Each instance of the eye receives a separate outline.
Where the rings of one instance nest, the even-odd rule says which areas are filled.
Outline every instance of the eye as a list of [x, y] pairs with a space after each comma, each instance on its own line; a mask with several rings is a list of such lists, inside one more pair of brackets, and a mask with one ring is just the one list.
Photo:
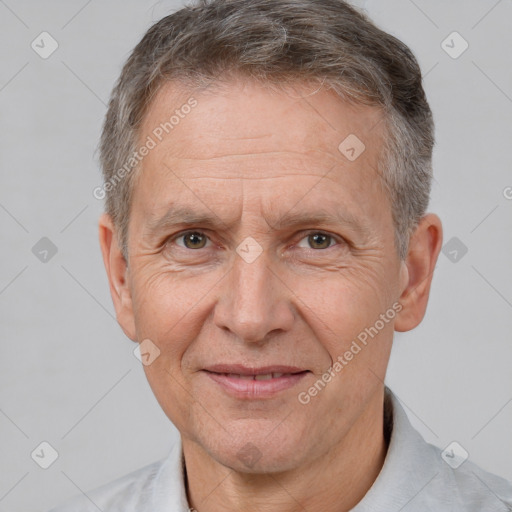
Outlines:
[[[298, 247], [316, 249], [326, 249], [330, 247], [336, 243], [335, 238], [331, 235], [321, 232], [312, 232], [301, 240], [298, 245]], [[307, 246], [304, 245], [303, 240], [304, 242], [309, 245]]]
[[[190, 231], [181, 234], [174, 238], [178, 246], [183, 247], [187, 249], [200, 249], [204, 248], [209, 240], [205, 234], [198, 231]], [[179, 243], [180, 240], [183, 243]]]

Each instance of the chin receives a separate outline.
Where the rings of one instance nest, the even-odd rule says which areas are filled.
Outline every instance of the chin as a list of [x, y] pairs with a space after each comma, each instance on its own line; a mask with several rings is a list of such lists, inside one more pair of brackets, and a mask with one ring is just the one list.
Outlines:
[[285, 451], [281, 450], [272, 452], [268, 450], [261, 451], [256, 445], [249, 441], [236, 452], [213, 454], [217, 461], [230, 469], [239, 473], [252, 474], [276, 474], [286, 472], [294, 469], [300, 466], [301, 461], [297, 459], [296, 455], [300, 448], [294, 448], [293, 450]]
[[237, 472], [250, 474], [267, 473], [279, 473], [293, 469], [301, 465], [307, 456], [305, 438], [297, 431], [290, 431], [275, 425], [273, 430], [268, 424], [262, 425], [260, 421], [251, 421], [249, 425], [244, 421], [242, 425], [238, 424], [236, 428], [226, 428], [227, 432], [223, 431], [221, 435], [204, 436], [199, 443], [209, 454], [215, 460], [225, 466]]

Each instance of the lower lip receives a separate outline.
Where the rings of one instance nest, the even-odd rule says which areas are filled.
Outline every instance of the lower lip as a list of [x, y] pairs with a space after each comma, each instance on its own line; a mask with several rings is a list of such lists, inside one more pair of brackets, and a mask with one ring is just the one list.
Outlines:
[[207, 376], [222, 387], [225, 391], [236, 398], [249, 399], [260, 399], [273, 397], [280, 392], [291, 388], [298, 384], [309, 372], [305, 372], [283, 375], [283, 376], [266, 380], [251, 380], [234, 377], [230, 377], [224, 374], [214, 373], [205, 371]]

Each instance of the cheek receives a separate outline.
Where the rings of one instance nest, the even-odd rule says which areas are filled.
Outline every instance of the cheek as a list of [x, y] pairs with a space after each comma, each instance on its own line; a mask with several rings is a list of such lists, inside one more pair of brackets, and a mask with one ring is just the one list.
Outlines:
[[132, 292], [134, 311], [139, 326], [163, 332], [167, 331], [175, 326], [178, 331], [182, 322], [188, 315], [203, 308], [210, 291], [218, 280], [220, 276], [205, 273], [201, 275], [191, 276], [184, 273], [169, 270], [164, 266], [158, 266], [149, 265], [136, 270], [134, 274]]
[[159, 355], [148, 365], [143, 366], [149, 384], [162, 409], [179, 430], [186, 431], [187, 422], [194, 400], [191, 394], [185, 391], [190, 388], [188, 373], [183, 371], [183, 365], [187, 352], [191, 351], [208, 315], [208, 291], [212, 286], [207, 286], [202, 279], [185, 279], [173, 272], [168, 272], [162, 269], [158, 271], [147, 267], [139, 272], [133, 282], [133, 302], [138, 340], [148, 339], [158, 347]]
[[159, 357], [158, 361], [161, 365], [162, 360], [171, 360], [174, 366], [180, 355], [185, 350], [189, 335], [194, 334], [190, 330], [190, 318], [193, 314], [194, 310], [200, 308], [200, 299], [195, 287], [187, 287], [184, 282], [175, 279], [171, 273], [163, 272], [155, 272], [148, 268], [138, 273], [133, 281], [132, 292], [132, 302], [138, 340], [149, 339], [158, 346], [163, 357]]
[[393, 338], [393, 329], [392, 314], [386, 323], [380, 320], [380, 315], [391, 309], [393, 298], [387, 287], [392, 288], [386, 280], [382, 269], [353, 268], [341, 269], [320, 281], [317, 276], [308, 283], [306, 279], [295, 280], [294, 291], [298, 298], [302, 313], [314, 336], [328, 354], [330, 361], [324, 361], [325, 367], [321, 370], [325, 372], [338, 361], [336, 376], [325, 395], [315, 407], [336, 407], [340, 400], [343, 402], [351, 396], [362, 396], [383, 380]]
[[370, 323], [372, 323], [392, 305], [387, 303], [393, 298], [387, 291], [387, 285], [381, 273], [371, 269], [340, 268], [323, 276], [316, 275], [296, 277], [290, 281], [290, 288], [293, 292], [295, 302], [306, 321], [315, 331], [321, 332], [337, 346], [348, 341]]

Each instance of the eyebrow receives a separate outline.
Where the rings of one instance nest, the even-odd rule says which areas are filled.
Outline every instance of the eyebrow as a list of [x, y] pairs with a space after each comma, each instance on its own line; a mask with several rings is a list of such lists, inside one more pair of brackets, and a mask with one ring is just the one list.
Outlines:
[[[366, 234], [368, 230], [365, 224], [358, 218], [350, 212], [337, 210], [332, 212], [324, 209], [320, 209], [313, 212], [302, 211], [292, 212], [287, 212], [272, 222], [267, 221], [268, 225], [275, 230], [282, 230], [286, 228], [309, 225], [342, 225], [354, 231]], [[212, 212], [200, 212], [188, 207], [180, 206], [176, 206], [168, 209], [164, 215], [156, 219], [152, 219], [147, 222], [147, 232], [150, 236], [167, 230], [178, 225], [187, 226], [201, 225], [208, 228], [215, 229], [231, 230], [235, 223], [229, 224], [225, 222]]]
[[228, 230], [231, 227], [226, 225], [219, 217], [212, 213], [208, 213], [198, 212], [187, 207], [170, 207], [162, 217], [156, 219], [152, 219], [147, 222], [147, 232], [150, 234], [158, 233], [177, 225], [191, 226], [192, 225], [201, 225], [212, 228], [217, 228], [221, 227]]
[[280, 217], [273, 223], [269, 223], [273, 229], [281, 229], [289, 227], [293, 227], [310, 224], [323, 225], [342, 225], [356, 231], [366, 232], [365, 226], [356, 216], [349, 212], [337, 210], [333, 211], [329, 211], [321, 209], [314, 212], [301, 211], [297, 212], [288, 212]]

